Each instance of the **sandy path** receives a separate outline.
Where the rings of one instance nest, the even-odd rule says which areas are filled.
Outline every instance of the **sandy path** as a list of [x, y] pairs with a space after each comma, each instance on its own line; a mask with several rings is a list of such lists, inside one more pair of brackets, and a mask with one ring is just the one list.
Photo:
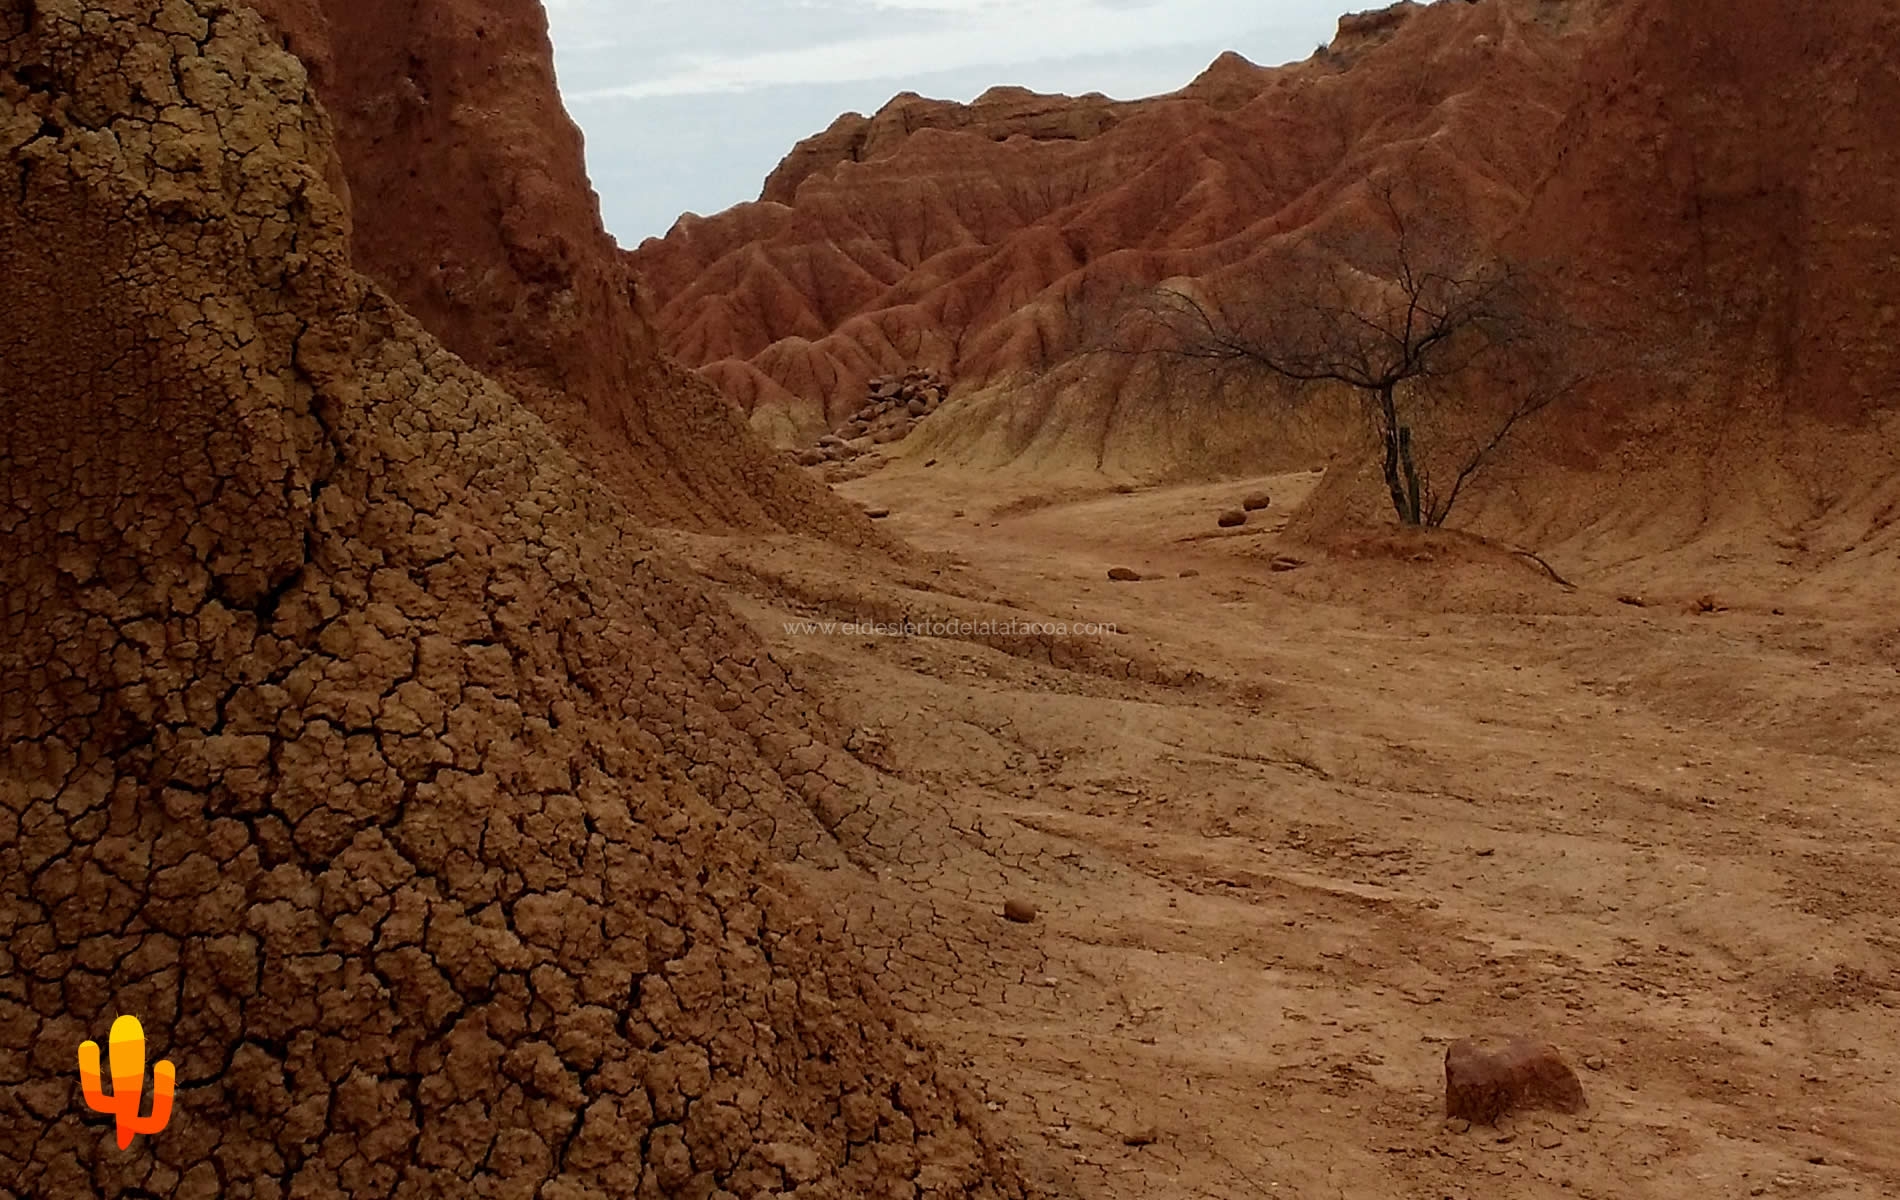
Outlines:
[[[1056, 1193], [1090, 1197], [1881, 1196], [1900, 1194], [1900, 1010], [1900, 804], [1895, 804], [1900, 657], [1878, 615], [1634, 609], [1590, 588], [1568, 595], [1527, 569], [1456, 561], [1326, 561], [1275, 573], [1275, 525], [1310, 476], [1057, 501], [907, 467], [850, 483], [847, 495], [896, 510], [891, 524], [920, 546], [956, 557], [1029, 612], [1109, 623], [1205, 678], [1188, 688], [1083, 680], [959, 641], [776, 636], [846, 702], [884, 786], [940, 814], [941, 828], [878, 872], [914, 915], [891, 923], [892, 978], [904, 1004], [968, 1065], [1034, 1177]], [[1577, 1065], [1594, 1108], [1584, 1118], [1527, 1116], [1497, 1130], [1453, 1131], [1439, 1119], [1441, 1059], [1448, 1040], [1485, 1029], [1548, 1035]], [[1212, 512], [1264, 484], [1277, 505], [1243, 534], [1211, 538]], [[1004, 895], [1031, 897], [1044, 915], [1030, 926], [993, 916]], [[755, 598], [742, 601], [770, 633], [787, 613]], [[1125, 585], [1104, 578], [1118, 564], [1161, 576]]]

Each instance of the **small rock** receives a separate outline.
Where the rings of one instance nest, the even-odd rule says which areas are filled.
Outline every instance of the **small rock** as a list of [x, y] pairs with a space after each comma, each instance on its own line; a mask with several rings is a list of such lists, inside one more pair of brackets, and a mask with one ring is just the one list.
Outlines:
[[1270, 563], [1270, 571], [1282, 573], [1295, 570], [1305, 565], [1303, 561], [1290, 556], [1282, 555], [1273, 558]]
[[1153, 1144], [1159, 1140], [1158, 1130], [1153, 1125], [1128, 1131], [1123, 1134], [1122, 1141], [1125, 1146], [1134, 1147], [1144, 1146]]
[[1469, 1132], [1471, 1128], [1471, 1122], [1463, 1118], [1449, 1118], [1444, 1123], [1446, 1128], [1455, 1133], [1461, 1134]]
[[938, 462], [939, 460], [935, 458], [930, 458], [922, 465], [926, 468], [934, 467]]
[[1499, 995], [1501, 999], [1508, 1001], [1514, 1001], [1522, 998], [1522, 990], [1514, 986], [1508, 986], [1500, 991]]
[[1445, 1059], [1446, 1115], [1493, 1125], [1501, 1116], [1523, 1109], [1541, 1108], [1574, 1114], [1588, 1106], [1580, 1083], [1555, 1046], [1522, 1038], [1484, 1038], [1460, 1040], [1448, 1047]]
[[906, 412], [913, 418], [922, 417], [928, 413], [929, 407], [925, 400], [918, 398], [910, 401], [906, 407]]
[[1247, 514], [1240, 510], [1230, 510], [1220, 514], [1217, 519], [1217, 525], [1222, 528], [1233, 528], [1243, 526], [1248, 522]]
[[809, 467], [819, 465], [826, 461], [826, 450], [813, 448], [798, 452], [796, 460], [800, 466]]
[[1583, 1062], [1585, 1067], [1593, 1071], [1600, 1071], [1604, 1070], [1607, 1064], [1605, 1059], [1600, 1055], [1593, 1054], [1584, 1058]]
[[1243, 499], [1242, 504], [1243, 509], [1248, 512], [1254, 512], [1269, 509], [1271, 502], [1271, 497], [1265, 493], [1253, 493]]
[[1108, 580], [1120, 582], [1130, 582], [1139, 581], [1143, 578], [1140, 573], [1125, 567], [1116, 567], [1108, 570], [1107, 574]]
[[865, 509], [865, 515], [872, 519], [880, 519], [887, 518], [890, 514], [891, 509], [883, 507]]
[[1032, 902], [1021, 898], [1011, 898], [1004, 903], [1003, 914], [1010, 922], [1027, 924], [1036, 921], [1039, 912]]
[[1196, 569], [1189, 569], [1179, 572], [1179, 578], [1186, 579], [1198, 578], [1201, 573]]
[[1554, 1149], [1562, 1145], [1563, 1137], [1554, 1130], [1547, 1130], [1539, 1134], [1536, 1140], [1537, 1146], [1542, 1149]]

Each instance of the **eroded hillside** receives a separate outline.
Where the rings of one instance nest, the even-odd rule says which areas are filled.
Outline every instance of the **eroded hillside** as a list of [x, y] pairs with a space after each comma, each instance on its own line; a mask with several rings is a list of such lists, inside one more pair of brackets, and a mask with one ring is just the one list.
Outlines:
[[1308, 61], [1268, 70], [1227, 54], [1181, 92], [1134, 103], [1052, 97], [1000, 88], [968, 106], [901, 96], [872, 118], [848, 118], [791, 151], [759, 202], [680, 225], [632, 252], [633, 267], [653, 294], [665, 345], [744, 402], [764, 428], [779, 428], [778, 409], [802, 432], [842, 417], [868, 376], [916, 361], [946, 371], [966, 390], [1017, 379], [1063, 360], [1077, 345], [1076, 318], [1090, 297], [1176, 277], [1241, 276], [1288, 231], [1360, 218], [1365, 180], [1378, 168], [1413, 162], [1493, 235], [1519, 219], [1549, 164], [1548, 146], [1574, 98], [1594, 6], [1499, 1], [1401, 7], [1343, 20], [1332, 44]]

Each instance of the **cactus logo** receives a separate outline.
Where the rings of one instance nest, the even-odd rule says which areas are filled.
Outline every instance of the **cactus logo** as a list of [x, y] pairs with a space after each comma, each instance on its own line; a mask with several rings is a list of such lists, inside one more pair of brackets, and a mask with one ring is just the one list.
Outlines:
[[136, 1017], [119, 1016], [112, 1024], [108, 1040], [112, 1073], [110, 1094], [104, 1090], [99, 1044], [89, 1039], [80, 1044], [78, 1056], [82, 1089], [86, 1102], [95, 1112], [115, 1116], [118, 1148], [127, 1149], [137, 1134], [154, 1134], [164, 1129], [170, 1118], [173, 1103], [175, 1072], [173, 1064], [163, 1059], [154, 1064], [152, 1105], [148, 1116], [139, 1116], [144, 1088], [145, 1040], [142, 1025]]

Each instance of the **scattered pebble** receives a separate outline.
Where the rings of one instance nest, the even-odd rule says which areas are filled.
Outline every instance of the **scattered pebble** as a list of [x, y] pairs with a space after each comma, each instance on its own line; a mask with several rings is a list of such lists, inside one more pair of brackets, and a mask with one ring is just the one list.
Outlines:
[[1026, 924], [1036, 921], [1038, 914], [1037, 907], [1030, 901], [1020, 898], [1011, 898], [1004, 903], [1003, 914], [1009, 921]]

